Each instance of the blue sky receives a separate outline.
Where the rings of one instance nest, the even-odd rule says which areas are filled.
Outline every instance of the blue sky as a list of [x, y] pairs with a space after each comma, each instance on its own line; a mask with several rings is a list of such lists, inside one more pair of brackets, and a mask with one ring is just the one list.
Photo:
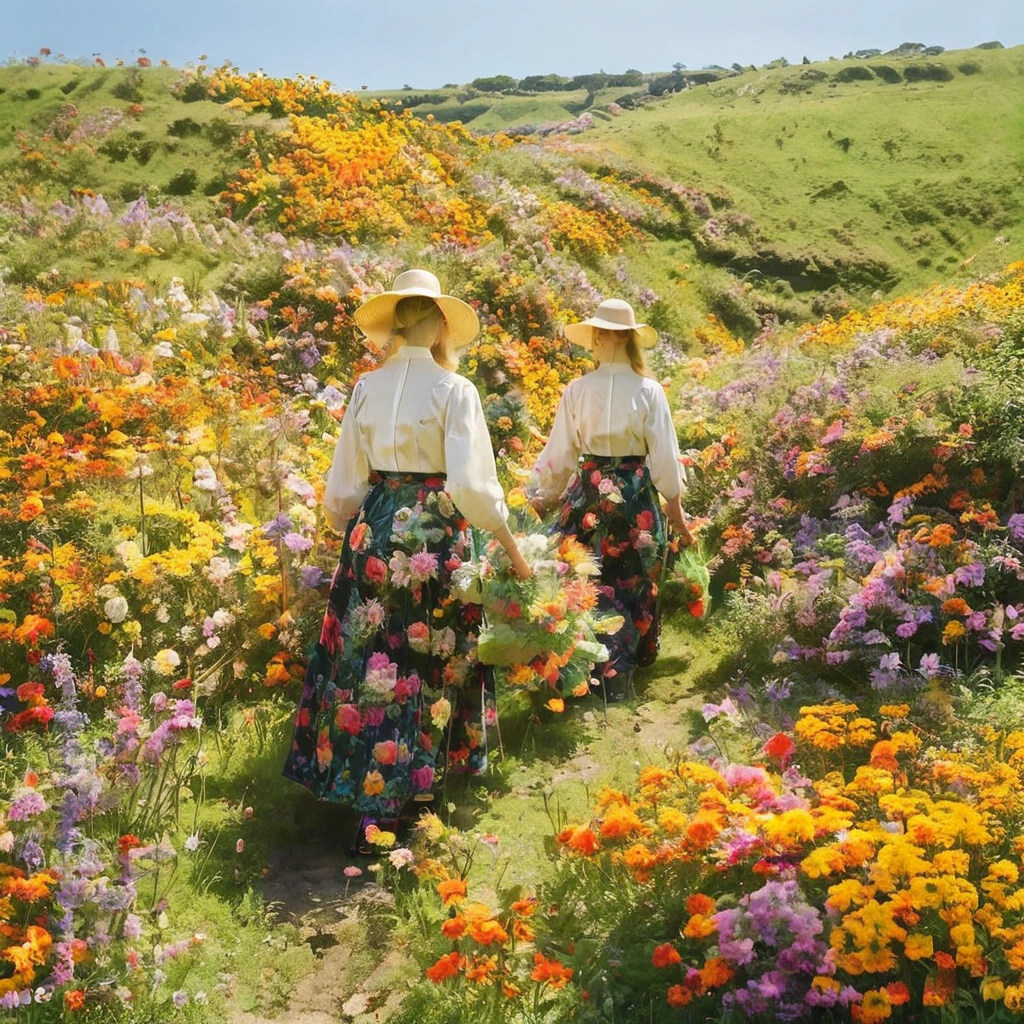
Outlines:
[[778, 57], [822, 59], [865, 47], [891, 48], [906, 40], [955, 48], [997, 38], [1007, 45], [1024, 43], [1024, 2], [1018, 0], [721, 0], [696, 4], [683, 0], [516, 0], [496, 4], [481, 0], [354, 2], [347, 0], [159, 0], [1, 0], [0, 57], [33, 54], [43, 46], [70, 56], [135, 57], [142, 48], [155, 60], [166, 58], [177, 67], [206, 53], [214, 63], [226, 58], [245, 70], [261, 69], [274, 75], [317, 74], [342, 87], [398, 88], [406, 83], [422, 88], [502, 73], [517, 76], [553, 72], [570, 75], [598, 70], [665, 70], [678, 61], [695, 68], [706, 64], [763, 63]]

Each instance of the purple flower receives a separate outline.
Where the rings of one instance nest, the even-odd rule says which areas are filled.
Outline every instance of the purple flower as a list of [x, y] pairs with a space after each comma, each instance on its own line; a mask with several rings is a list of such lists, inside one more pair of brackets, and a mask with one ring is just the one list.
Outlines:
[[312, 589], [318, 588], [326, 577], [326, 574], [318, 566], [312, 565], [305, 565], [300, 570], [299, 575], [303, 586]]
[[1015, 541], [1020, 542], [1024, 541], [1024, 514], [1016, 513], [1010, 517], [1007, 523], [1007, 528], [1010, 534]]
[[299, 533], [292, 531], [285, 534], [283, 538], [283, 542], [288, 549], [296, 554], [303, 553], [310, 550], [313, 546], [313, 542], [311, 538], [306, 537]]
[[7, 818], [11, 821], [25, 820], [43, 813], [48, 809], [48, 805], [44, 797], [33, 789], [11, 801], [7, 811]]
[[939, 655], [934, 653], [922, 655], [919, 665], [919, 670], [921, 674], [927, 678], [932, 676], [941, 672], [942, 668]]

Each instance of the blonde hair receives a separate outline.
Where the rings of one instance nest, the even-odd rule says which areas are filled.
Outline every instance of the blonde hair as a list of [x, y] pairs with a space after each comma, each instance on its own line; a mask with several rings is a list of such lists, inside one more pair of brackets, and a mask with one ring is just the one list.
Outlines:
[[[631, 328], [623, 331], [613, 331], [616, 336], [626, 334], [625, 346], [629, 363], [634, 372], [641, 376], [650, 378], [652, 375], [648, 366], [644, 350], [639, 344], [637, 331]], [[594, 327], [595, 335], [595, 343], [598, 329]], [[617, 340], [615, 344], [622, 344]]]
[[399, 300], [395, 307], [391, 335], [381, 354], [381, 361], [386, 360], [406, 343], [423, 346], [429, 343], [430, 351], [436, 363], [445, 369], [453, 371], [458, 368], [458, 357], [452, 344], [443, 312], [432, 298], [425, 296], [409, 296]]

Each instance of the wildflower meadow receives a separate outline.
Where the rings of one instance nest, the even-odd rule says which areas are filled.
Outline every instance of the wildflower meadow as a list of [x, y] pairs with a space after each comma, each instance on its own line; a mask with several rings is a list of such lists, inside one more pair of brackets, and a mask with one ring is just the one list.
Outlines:
[[[684, 182], [588, 140], [593, 115], [535, 133], [483, 132], [312, 78], [278, 79], [229, 67], [78, 66], [43, 57], [5, 69], [0, 110], [50, 104], [18, 127], [0, 173], [0, 1018], [48, 1022], [415, 1020], [424, 1024], [739, 1020], [1011, 1022], [1024, 1013], [1024, 253], [1009, 249], [912, 287], [772, 291], [715, 256], [724, 238], [757, 238], [732, 199], [705, 181]], [[280, 777], [297, 701], [342, 541], [322, 512], [323, 483], [352, 385], [376, 360], [353, 326], [353, 309], [410, 264], [429, 266], [478, 312], [483, 328], [459, 366], [479, 387], [513, 521], [536, 573], [528, 588], [513, 578], [495, 544], [457, 571], [461, 589], [483, 595], [482, 657], [497, 649], [499, 750], [484, 779], [450, 785], [404, 834], [371, 829], [372, 857], [346, 856], [345, 819]], [[608, 295], [623, 295], [662, 335], [650, 361], [669, 398], [683, 454], [697, 548], [678, 553], [661, 585], [662, 652], [625, 706], [603, 707], [588, 678], [601, 653], [592, 554], [573, 542], [542, 535], [522, 489], [567, 382], [594, 365], [559, 332]]]

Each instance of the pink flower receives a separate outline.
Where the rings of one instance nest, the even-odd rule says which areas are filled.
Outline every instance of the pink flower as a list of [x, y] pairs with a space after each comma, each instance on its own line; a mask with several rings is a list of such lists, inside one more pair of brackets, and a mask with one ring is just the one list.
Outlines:
[[832, 444], [841, 439], [844, 434], [844, 426], [842, 420], [837, 419], [828, 428], [822, 440], [821, 445], [826, 446]]
[[343, 874], [349, 878], [353, 878], [361, 876], [363, 872], [360, 868], [352, 865], [349, 865], [343, 869]]
[[423, 582], [438, 575], [438, 558], [436, 554], [424, 551], [412, 555], [409, 560], [409, 570], [411, 578], [417, 582]]
[[418, 790], [423, 791], [429, 790], [433, 783], [435, 771], [433, 767], [428, 766], [426, 767], [412, 769], [410, 773], [410, 777], [413, 787]]
[[244, 839], [237, 839], [235, 850], [236, 848], [236, 853], [240, 854], [243, 852], [245, 843]]
[[602, 473], [598, 470], [593, 470], [590, 476], [590, 481], [591, 485], [597, 487], [601, 483], [602, 479]]
[[366, 709], [363, 715], [365, 725], [371, 727], [377, 727], [382, 723], [385, 716], [385, 709], [381, 706], [375, 706]]

